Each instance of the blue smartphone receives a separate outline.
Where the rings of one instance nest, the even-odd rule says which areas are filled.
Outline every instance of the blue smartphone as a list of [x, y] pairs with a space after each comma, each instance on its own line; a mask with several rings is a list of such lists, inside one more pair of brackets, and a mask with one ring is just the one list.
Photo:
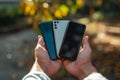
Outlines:
[[77, 57], [79, 50], [82, 40], [86, 27], [84, 24], [80, 24], [75, 22], [71, 22], [71, 20], [69, 23], [66, 31], [64, 37], [60, 51], [59, 55], [61, 55], [59, 56], [65, 59], [68, 59], [74, 61]]
[[52, 21], [47, 21], [49, 22], [43, 22], [39, 23], [39, 27], [45, 42], [47, 50], [49, 55], [52, 60], [56, 60], [57, 58], [55, 46], [54, 36], [53, 31], [52, 25], [53, 27]]

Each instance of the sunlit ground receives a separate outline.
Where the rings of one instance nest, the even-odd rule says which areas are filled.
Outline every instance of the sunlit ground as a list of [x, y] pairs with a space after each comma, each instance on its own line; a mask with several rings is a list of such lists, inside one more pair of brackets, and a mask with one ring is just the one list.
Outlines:
[[120, 23], [114, 23], [114, 25], [111, 25], [111, 23], [103, 22], [93, 21], [89, 21], [89, 19], [85, 18], [78, 20], [80, 22], [86, 24], [87, 28], [85, 29], [87, 29], [86, 32], [90, 35], [94, 35], [95, 36], [93, 40], [93, 42], [97, 44], [98, 43], [106, 44], [107, 43], [111, 44], [113, 46], [120, 46]]

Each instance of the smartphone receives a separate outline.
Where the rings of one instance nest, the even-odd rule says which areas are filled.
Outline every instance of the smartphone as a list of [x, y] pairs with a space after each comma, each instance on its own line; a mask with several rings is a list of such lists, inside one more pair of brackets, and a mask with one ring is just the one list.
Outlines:
[[59, 56], [65, 59], [68, 59], [74, 61], [77, 57], [79, 50], [82, 40], [86, 27], [84, 24], [80, 24], [75, 22], [70, 21], [67, 28], [64, 38], [62, 44], [59, 55], [61, 55]]
[[54, 39], [52, 25], [53, 27], [52, 21], [47, 21], [49, 22], [43, 22], [39, 23], [40, 30], [44, 39], [48, 53], [50, 57], [52, 60], [56, 60], [57, 58], [56, 52]]
[[67, 26], [69, 22], [69, 20], [53, 20], [53, 30], [54, 36], [56, 47], [56, 49], [57, 57], [60, 58], [59, 53], [60, 49], [63, 39], [65, 32], [67, 28]]

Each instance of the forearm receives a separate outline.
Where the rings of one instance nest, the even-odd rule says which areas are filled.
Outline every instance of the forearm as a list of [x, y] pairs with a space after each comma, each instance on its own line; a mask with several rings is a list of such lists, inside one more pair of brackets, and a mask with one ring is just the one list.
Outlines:
[[49, 76], [45, 74], [37, 62], [35, 62], [32, 67], [29, 73], [22, 78], [22, 80], [52, 80], [48, 77]]
[[96, 73], [97, 71], [93, 65], [91, 64], [87, 64], [85, 65], [80, 67], [81, 73], [81, 74], [83, 74], [78, 76], [79, 80], [82, 80], [86, 77], [93, 73]]
[[94, 66], [91, 65], [93, 64], [86, 64], [88, 65], [81, 66], [80, 69], [82, 73], [80, 74], [83, 74], [78, 77], [79, 79], [80, 80], [109, 80], [107, 79], [101, 74], [97, 72]]

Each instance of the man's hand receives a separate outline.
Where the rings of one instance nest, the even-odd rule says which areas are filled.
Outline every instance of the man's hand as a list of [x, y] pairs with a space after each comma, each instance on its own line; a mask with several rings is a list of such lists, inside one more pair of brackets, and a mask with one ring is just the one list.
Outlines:
[[88, 41], [88, 36], [85, 36], [83, 39], [83, 49], [81, 46], [77, 59], [74, 61], [64, 60], [64, 62], [63, 63], [67, 71], [78, 78], [80, 79], [78, 80], [80, 80], [89, 75], [90, 73], [95, 72], [96, 72], [96, 69], [92, 66], [91, 61], [91, 48]]
[[35, 49], [35, 62], [33, 67], [36, 67], [36, 70], [45, 72], [48, 76], [52, 76], [53, 75], [58, 71], [61, 66], [62, 63], [61, 60], [57, 60], [53, 61], [51, 60], [45, 47], [45, 42], [44, 44], [43, 37], [42, 36], [38, 36], [38, 41], [37, 45]]

